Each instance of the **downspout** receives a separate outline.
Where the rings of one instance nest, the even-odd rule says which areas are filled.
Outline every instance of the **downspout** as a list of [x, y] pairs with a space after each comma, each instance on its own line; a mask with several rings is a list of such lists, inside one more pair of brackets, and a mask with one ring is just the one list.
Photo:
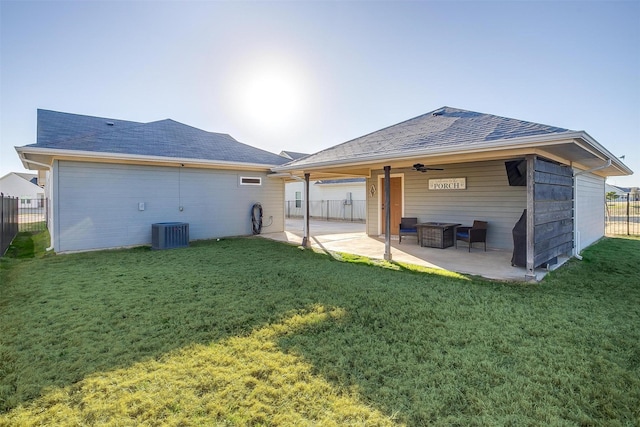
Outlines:
[[[24, 162], [25, 161], [30, 164], [38, 165], [39, 166], [46, 167], [49, 171], [51, 175], [49, 176], [53, 177], [53, 166], [51, 165], [46, 164], [38, 162], [24, 158]], [[52, 250], [53, 250], [53, 240], [54, 238], [53, 233], [50, 232], [50, 246], [44, 250], [48, 252]]]
[[607, 167], [611, 166], [611, 159], [608, 159], [605, 165], [603, 165], [586, 170], [577, 172], [573, 174], [574, 182], [574, 235], [576, 240], [574, 250], [574, 257], [579, 260], [583, 260], [582, 256], [578, 252], [581, 247], [580, 242], [580, 232], [578, 229], [578, 183], [577, 176], [588, 173], [607, 168]]

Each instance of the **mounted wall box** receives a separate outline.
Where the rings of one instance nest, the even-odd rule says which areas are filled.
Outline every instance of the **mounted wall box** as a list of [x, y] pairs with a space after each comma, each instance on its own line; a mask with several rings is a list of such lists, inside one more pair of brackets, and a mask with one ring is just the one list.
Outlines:
[[145, 209], [145, 203], [143, 202], [139, 202], [138, 205], [138, 210], [140, 211], [144, 211]]
[[189, 247], [189, 224], [180, 222], [152, 223], [152, 249], [156, 250], [186, 247]]

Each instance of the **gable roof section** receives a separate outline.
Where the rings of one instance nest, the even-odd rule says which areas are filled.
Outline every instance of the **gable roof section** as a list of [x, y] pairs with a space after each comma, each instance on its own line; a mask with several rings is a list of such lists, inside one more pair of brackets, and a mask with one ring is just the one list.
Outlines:
[[460, 147], [479, 146], [493, 141], [541, 135], [559, 134], [573, 132], [567, 129], [453, 108], [445, 107], [436, 110], [324, 150], [300, 160], [292, 162], [288, 165], [302, 166], [308, 164], [330, 162], [342, 159], [356, 160], [377, 155], [400, 155], [411, 151], [424, 150], [435, 148], [443, 149]]
[[148, 157], [163, 157], [175, 159], [187, 159], [236, 163], [261, 164], [268, 166], [281, 165], [290, 160], [280, 156], [239, 142], [229, 135], [201, 130], [169, 119], [147, 123], [143, 123], [63, 113], [46, 110], [38, 110], [38, 142], [21, 148], [32, 148], [58, 150], [67, 150], [88, 153], [108, 153]]

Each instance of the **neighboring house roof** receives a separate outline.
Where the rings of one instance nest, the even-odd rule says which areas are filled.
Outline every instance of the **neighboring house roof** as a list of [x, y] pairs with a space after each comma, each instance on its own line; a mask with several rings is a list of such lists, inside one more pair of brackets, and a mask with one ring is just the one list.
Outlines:
[[18, 172], [9, 172], [0, 178], [0, 180], [3, 180], [11, 175], [16, 176], [30, 183], [37, 185], [37, 182], [33, 182], [33, 178], [37, 180], [37, 175], [35, 174], [24, 173]]
[[[279, 167], [274, 167], [274, 171], [290, 171], [297, 172], [343, 165], [372, 165], [377, 162], [376, 167], [381, 167], [381, 161], [406, 159], [404, 167], [411, 165], [411, 159], [439, 156], [458, 156], [465, 154], [521, 148], [532, 148], [544, 145], [554, 157], [570, 158], [571, 162], [581, 160], [586, 168], [601, 166], [604, 158], [611, 159], [614, 167], [607, 171], [623, 175], [633, 173], [625, 165], [587, 134], [582, 131], [574, 131], [563, 128], [448, 107], [444, 107], [335, 146]], [[599, 156], [579, 145], [584, 143], [594, 148]], [[362, 168], [360, 173], [367, 173]]]
[[364, 178], [348, 178], [344, 179], [324, 180], [317, 181], [313, 184], [318, 185], [342, 184], [360, 183], [364, 184], [367, 180]]
[[0, 191], [6, 195], [11, 194], [9, 195], [22, 196], [28, 194], [39, 194], [44, 191], [41, 187], [37, 185], [37, 175], [33, 174], [16, 172], [10, 172], [0, 178]]
[[297, 160], [301, 158], [305, 157], [309, 155], [308, 153], [302, 153], [290, 151], [284, 151], [284, 150], [279, 153], [279, 155], [287, 158], [291, 160]]
[[59, 153], [77, 152], [103, 154], [108, 153], [133, 156], [139, 158], [150, 157], [205, 161], [272, 166], [284, 164], [289, 160], [277, 155], [239, 142], [229, 135], [205, 131], [168, 119], [147, 123], [143, 123], [87, 116], [38, 109], [38, 136], [37, 143], [17, 148], [18, 152], [25, 152], [33, 149], [55, 151]]
[[18, 172], [14, 172], [14, 174], [27, 181], [33, 184], [38, 185], [37, 178], [38, 180], [38, 176], [35, 174], [24, 173]]

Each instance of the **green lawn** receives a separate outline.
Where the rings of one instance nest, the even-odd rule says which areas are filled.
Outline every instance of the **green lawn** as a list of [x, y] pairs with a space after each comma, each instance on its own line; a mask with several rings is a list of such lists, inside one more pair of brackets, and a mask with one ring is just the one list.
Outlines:
[[606, 239], [583, 253], [584, 261], [573, 260], [537, 285], [505, 284], [452, 274], [443, 275], [405, 265], [373, 263], [363, 258], [344, 256], [341, 262], [329, 256], [258, 238], [198, 242], [185, 249], [154, 251], [145, 248], [64, 255], [43, 254], [43, 236], [23, 233], [0, 264], [0, 425], [162, 425], [640, 425], [640, 239]]

